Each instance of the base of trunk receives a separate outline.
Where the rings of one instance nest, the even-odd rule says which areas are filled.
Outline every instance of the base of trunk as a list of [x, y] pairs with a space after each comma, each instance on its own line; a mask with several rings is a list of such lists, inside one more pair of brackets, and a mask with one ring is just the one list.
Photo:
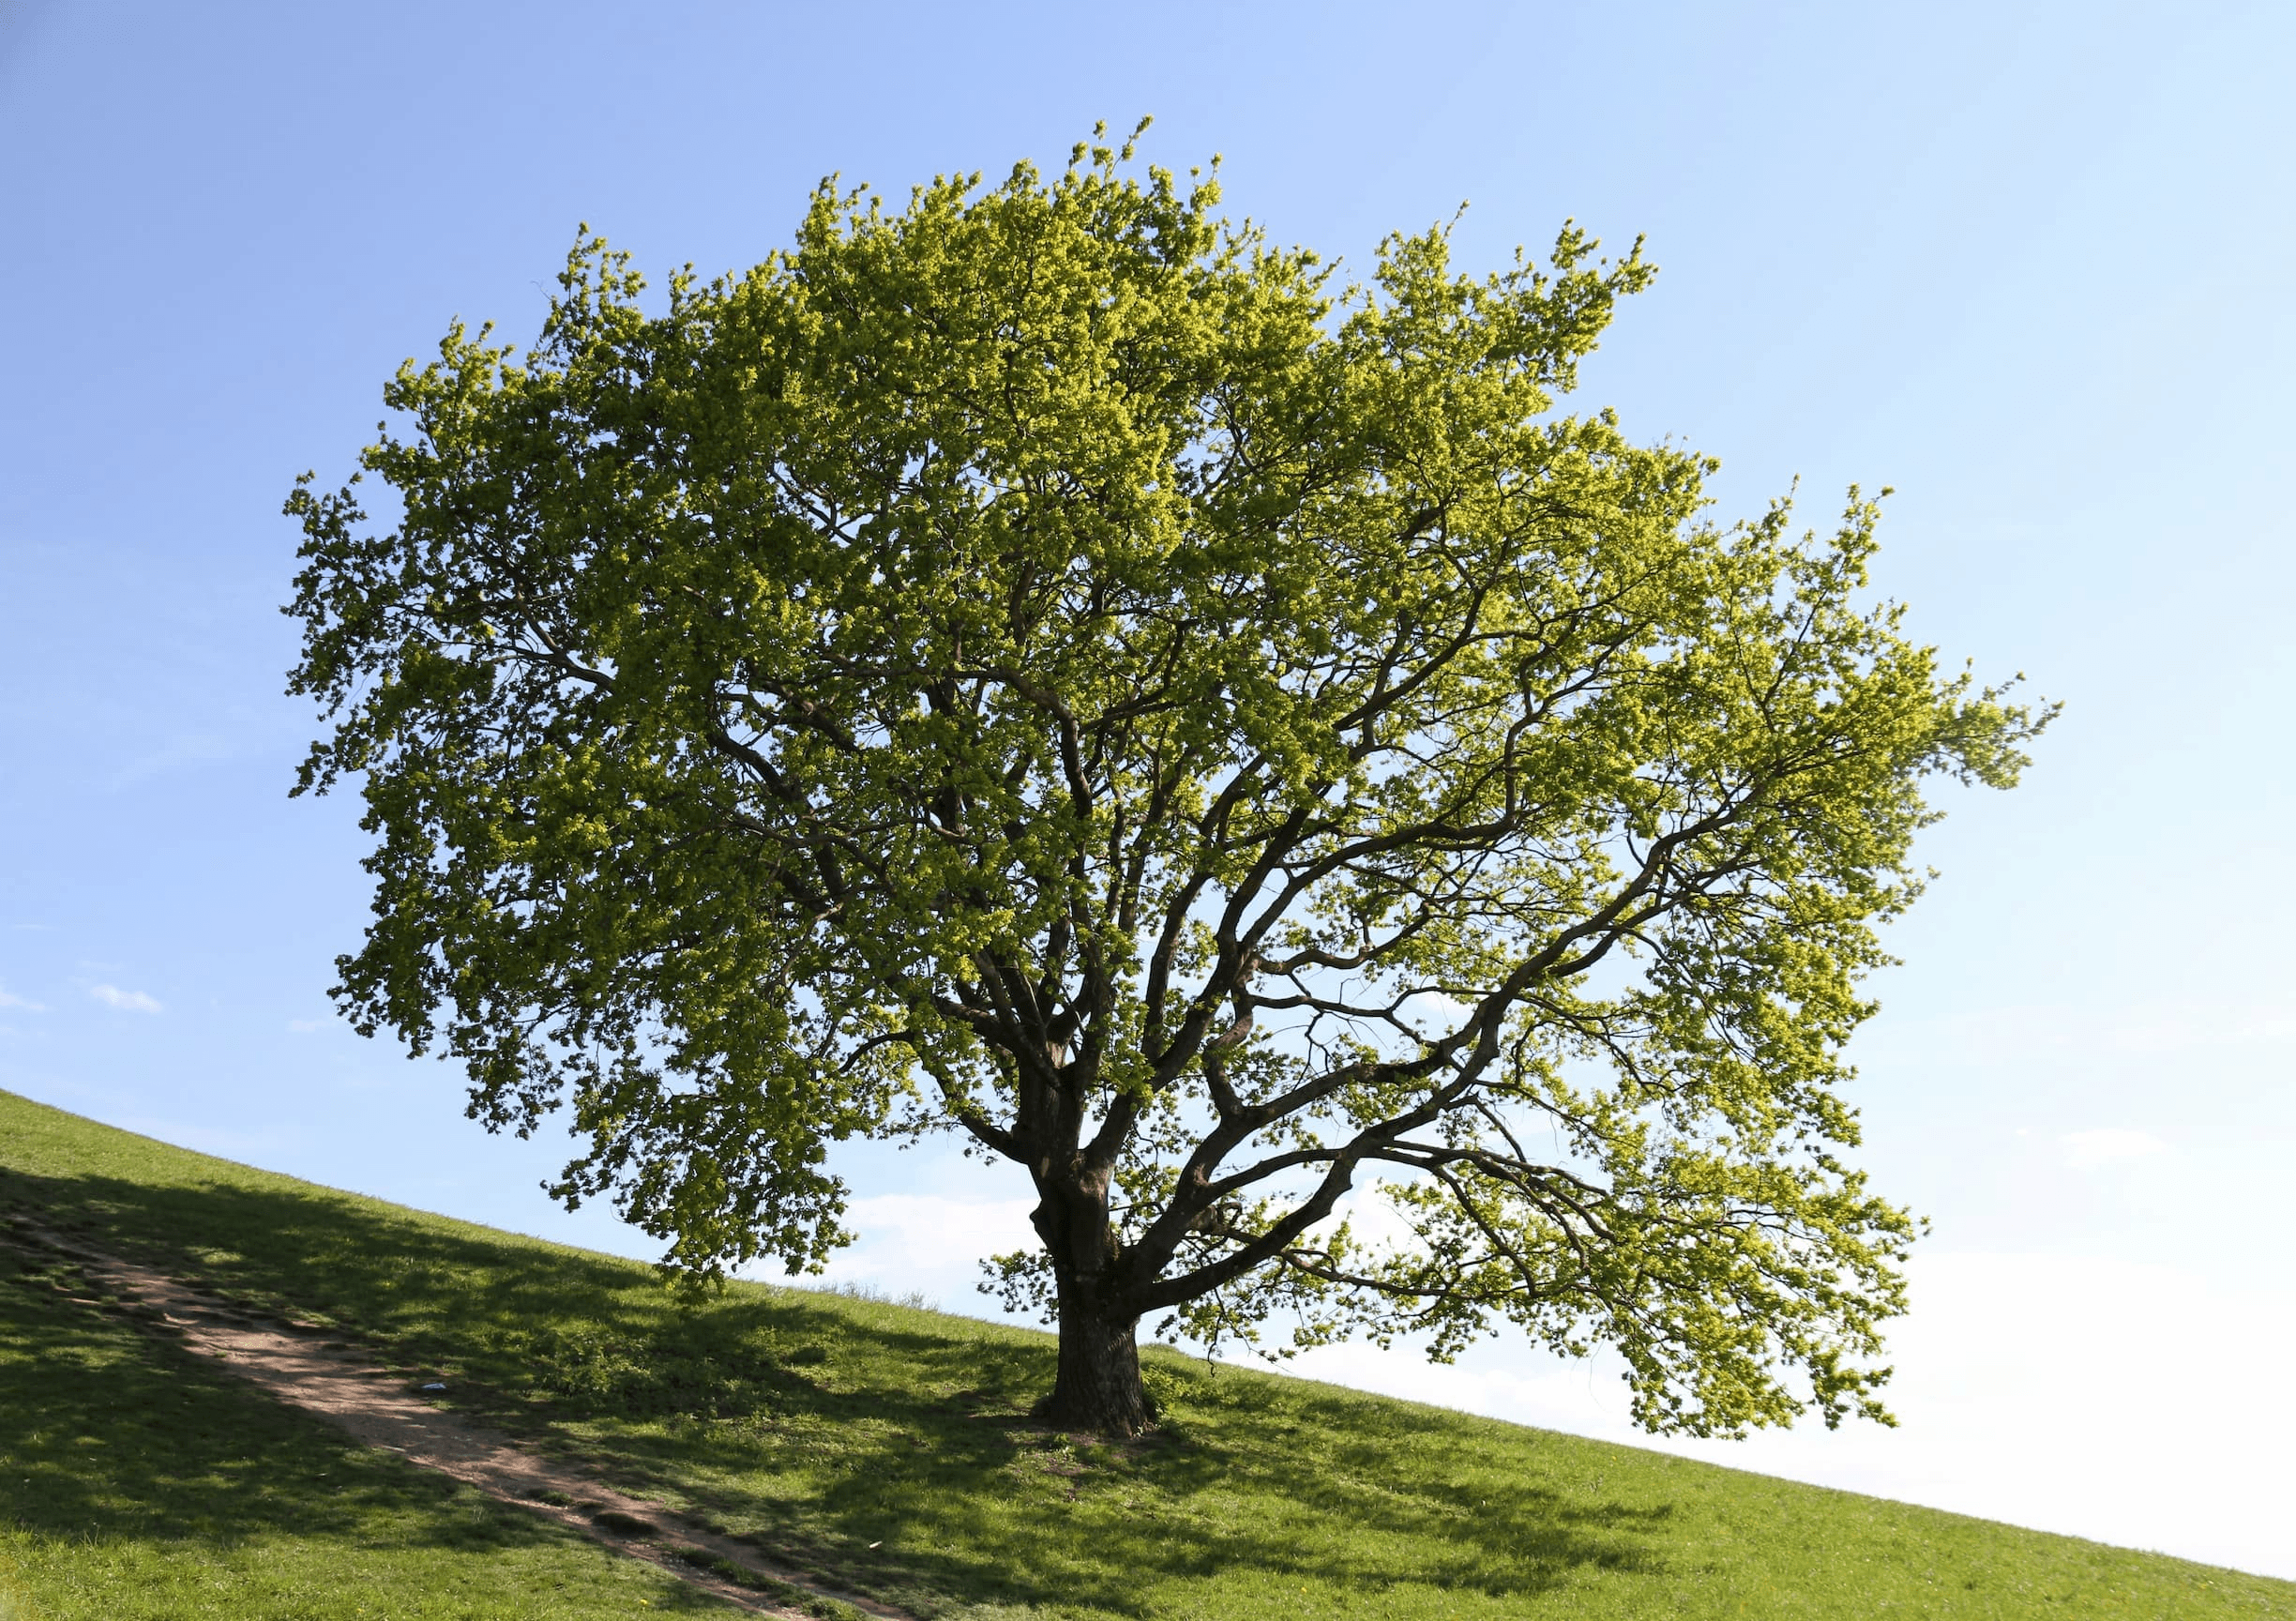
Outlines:
[[1137, 1320], [1120, 1322], [1073, 1322], [1065, 1316], [1059, 1326], [1059, 1362], [1054, 1390], [1035, 1406], [1035, 1416], [1052, 1427], [1114, 1436], [1135, 1436], [1154, 1427], [1157, 1414], [1141, 1379], [1136, 1338]]

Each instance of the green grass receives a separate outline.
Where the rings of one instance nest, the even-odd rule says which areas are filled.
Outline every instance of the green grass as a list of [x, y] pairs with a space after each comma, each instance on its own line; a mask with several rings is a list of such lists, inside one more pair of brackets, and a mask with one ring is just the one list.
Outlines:
[[0, 1308], [0, 1621], [196, 1617], [622, 1617], [641, 1613], [732, 1613], [649, 1567], [616, 1558], [555, 1526], [362, 1447], [98, 1312], [58, 1298], [52, 1285], [78, 1283], [65, 1268], [38, 1266], [1, 1250]]
[[[683, 1307], [646, 1267], [363, 1200], [154, 1143], [0, 1094], [0, 1202], [253, 1305], [334, 1322], [411, 1371], [446, 1376], [465, 1408], [739, 1535], [752, 1535], [817, 1573], [934, 1616], [1178, 1618], [1799, 1616], [2296, 1617], [2296, 1585], [1290, 1380], [1151, 1354], [1149, 1376], [1169, 1416], [1162, 1432], [1137, 1446], [1095, 1445], [1039, 1431], [1024, 1415], [1051, 1376], [1050, 1339], [1014, 1328], [824, 1294], [742, 1285], [704, 1307]], [[42, 1616], [355, 1614], [296, 1595], [374, 1590], [389, 1616], [638, 1614], [675, 1608], [662, 1580], [361, 1450], [32, 1281], [0, 1301], [0, 1596], [9, 1562]]]

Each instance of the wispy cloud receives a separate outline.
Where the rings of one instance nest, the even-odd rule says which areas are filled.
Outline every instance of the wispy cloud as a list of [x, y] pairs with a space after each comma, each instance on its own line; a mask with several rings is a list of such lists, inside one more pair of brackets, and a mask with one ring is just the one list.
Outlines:
[[288, 1031], [299, 1034], [308, 1034], [316, 1032], [325, 1027], [325, 1021], [315, 1019], [298, 1019], [288, 1022], [286, 1027]]
[[4, 989], [0, 989], [0, 1008], [16, 1008], [33, 1012], [46, 1011], [44, 1006], [29, 999], [12, 993]]
[[2076, 1167], [2085, 1168], [2127, 1162], [2165, 1152], [2168, 1144], [2144, 1132], [2127, 1129], [2103, 1128], [2069, 1133], [2061, 1139], [2069, 1162]]
[[89, 995], [115, 1009], [155, 1014], [162, 1012], [162, 1005], [156, 999], [144, 992], [125, 990], [108, 983], [99, 983], [89, 987]]

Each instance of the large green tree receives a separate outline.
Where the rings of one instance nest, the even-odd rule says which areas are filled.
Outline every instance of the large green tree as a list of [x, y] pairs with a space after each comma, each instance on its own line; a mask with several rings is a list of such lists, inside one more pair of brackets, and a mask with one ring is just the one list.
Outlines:
[[297, 790], [362, 782], [375, 917], [338, 991], [352, 1020], [467, 1064], [475, 1116], [525, 1132], [565, 1102], [583, 1149], [556, 1190], [570, 1203], [604, 1193], [692, 1272], [773, 1256], [801, 1269], [845, 1240], [832, 1143], [949, 1129], [1031, 1178], [1040, 1248], [992, 1263], [1007, 1295], [1058, 1318], [1053, 1422], [1127, 1432], [1153, 1419], [1135, 1353], [1137, 1327], [1252, 1341], [1274, 1312], [1299, 1344], [1351, 1331], [1424, 1336], [1439, 1356], [1504, 1323], [1564, 1351], [1616, 1347], [1645, 1426], [1702, 1433], [1881, 1409], [1878, 1324], [1900, 1309], [1911, 1221], [1838, 1157], [1858, 1131], [1838, 1094], [1881, 922], [1917, 893], [1908, 858], [1931, 774], [2009, 785], [2042, 715], [1945, 672], [1866, 590], [1876, 510], [1855, 494], [1832, 535], [1794, 534], [1784, 505], [1733, 527], [1702, 517], [1710, 459], [1557, 407], [1621, 298], [1653, 273], [1565, 227], [1548, 264], [1456, 275], [1443, 230], [1387, 241], [1367, 286], [1216, 216], [1217, 189], [1090, 146], [1060, 174], [936, 180], [899, 209], [824, 183], [788, 251], [715, 282], [678, 274], [651, 306], [626, 260], [585, 231], [525, 356], [460, 326], [385, 389], [407, 426], [362, 453], [397, 511], [371, 523], [354, 490], [297, 485], [304, 652], [292, 682], [330, 718]]

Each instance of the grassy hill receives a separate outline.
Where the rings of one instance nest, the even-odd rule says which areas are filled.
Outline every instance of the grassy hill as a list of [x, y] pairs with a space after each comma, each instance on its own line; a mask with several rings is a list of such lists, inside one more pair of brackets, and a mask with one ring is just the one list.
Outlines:
[[[0, 1204], [264, 1310], [331, 1322], [408, 1372], [446, 1377], [464, 1409], [847, 1583], [925, 1615], [1005, 1621], [1042, 1615], [1237, 1621], [1277, 1615], [1394, 1618], [1853, 1616], [2296, 1617], [2296, 1585], [1276, 1377], [1152, 1354], [1150, 1376], [1170, 1422], [1137, 1446], [1089, 1445], [1038, 1430], [1024, 1414], [1050, 1378], [1051, 1341], [1017, 1328], [817, 1293], [740, 1285], [705, 1307], [683, 1308], [644, 1266], [441, 1219], [167, 1146], [0, 1093]], [[601, 1617], [727, 1611], [644, 1568], [367, 1449], [57, 1291], [42, 1261], [1, 1250], [0, 1360], [0, 1608], [43, 1617]]]

